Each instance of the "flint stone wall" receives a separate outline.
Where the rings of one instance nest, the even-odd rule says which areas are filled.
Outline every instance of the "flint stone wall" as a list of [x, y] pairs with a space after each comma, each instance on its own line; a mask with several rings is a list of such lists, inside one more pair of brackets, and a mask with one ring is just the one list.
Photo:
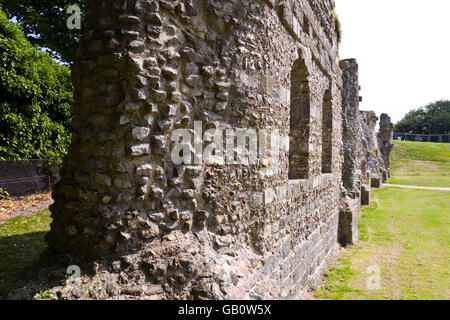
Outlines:
[[364, 204], [368, 203], [367, 195], [370, 191], [370, 185], [377, 187], [381, 186], [382, 181], [386, 180], [390, 175], [390, 162], [389, 158], [393, 147], [393, 125], [390, 117], [386, 114], [382, 114], [380, 119], [380, 132], [376, 132], [377, 123], [379, 119], [374, 111], [359, 111], [359, 104], [362, 99], [359, 95], [360, 88], [358, 76], [358, 66], [357, 61], [353, 59], [340, 61], [340, 66], [343, 71], [342, 114], [343, 150], [344, 156], [344, 160], [342, 172], [342, 178], [343, 184], [346, 190], [346, 195], [352, 198], [359, 198], [362, 191], [366, 194]]
[[390, 163], [389, 159], [393, 146], [393, 125], [388, 115], [382, 113], [380, 125], [380, 132], [376, 134], [377, 115], [372, 111], [359, 111], [359, 103], [363, 100], [359, 95], [360, 88], [358, 76], [358, 65], [356, 60], [350, 59], [339, 62], [343, 73], [342, 108], [342, 132], [344, 161], [342, 172], [342, 179], [345, 190], [341, 196], [338, 238], [340, 244], [344, 246], [356, 243], [358, 237], [357, 222], [360, 205], [370, 205], [371, 187], [381, 188], [383, 183], [390, 175]]
[[[75, 112], [73, 142], [61, 173], [62, 179], [54, 191], [55, 204], [51, 208], [53, 220], [48, 242], [53, 251], [72, 254], [94, 262], [97, 279], [103, 279], [94, 290], [88, 290], [91, 299], [133, 295], [149, 298], [250, 299], [303, 298], [307, 290], [319, 285], [321, 273], [333, 262], [338, 250], [339, 208], [342, 202], [343, 129], [341, 104], [343, 80], [338, 58], [338, 48], [332, 15], [333, 1], [297, 0], [276, 1], [150, 0], [116, 0], [112, 1], [88, 1], [83, 39], [73, 70], [73, 81], [75, 88]], [[280, 133], [283, 140], [279, 164], [262, 160], [243, 165], [175, 165], [170, 157], [172, 131], [183, 128], [194, 129], [194, 121], [202, 121], [203, 129], [251, 128]], [[290, 120], [291, 110], [299, 100], [307, 103], [297, 105], [306, 110], [305, 126], [294, 126]], [[59, 295], [70, 299], [78, 296], [74, 289], [59, 290]], [[305, 174], [305, 179], [289, 179], [292, 171]], [[298, 83], [303, 97], [293, 96], [291, 90]], [[297, 143], [307, 150], [306, 156], [293, 148]], [[331, 164], [323, 171], [323, 159], [329, 159]], [[323, 120], [323, 105], [327, 105], [327, 121]], [[356, 91], [343, 98], [353, 101]]]
[[342, 132], [344, 160], [342, 174], [343, 185], [348, 192], [358, 193], [360, 187], [360, 177], [363, 164], [362, 139], [363, 136], [359, 108], [360, 97], [359, 92], [360, 90], [358, 74], [358, 63], [353, 59], [340, 61], [340, 66], [343, 71], [343, 78], [344, 86], [342, 94]]
[[380, 117], [380, 130], [378, 134], [378, 143], [384, 164], [385, 172], [384, 180], [391, 176], [390, 163], [390, 154], [393, 148], [393, 144], [394, 126], [392, 122], [390, 117], [386, 114], [382, 114]]

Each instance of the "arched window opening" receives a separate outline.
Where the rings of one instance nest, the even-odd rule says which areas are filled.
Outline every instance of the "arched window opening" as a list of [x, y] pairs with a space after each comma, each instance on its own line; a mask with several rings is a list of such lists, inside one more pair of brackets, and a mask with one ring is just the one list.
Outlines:
[[310, 129], [310, 99], [309, 72], [303, 59], [301, 58], [294, 63], [291, 74], [291, 90], [290, 113], [290, 149], [289, 156], [289, 179], [307, 179], [309, 176], [309, 151]]

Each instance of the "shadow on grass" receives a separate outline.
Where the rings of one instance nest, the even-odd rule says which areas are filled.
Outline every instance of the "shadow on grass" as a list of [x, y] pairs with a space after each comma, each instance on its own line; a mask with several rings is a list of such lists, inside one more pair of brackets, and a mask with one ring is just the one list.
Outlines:
[[16, 288], [17, 282], [27, 276], [26, 271], [32, 264], [36, 262], [47, 247], [45, 240], [45, 236], [47, 232], [35, 232], [18, 235], [15, 235], [0, 237], [0, 297], [5, 295], [9, 291]]

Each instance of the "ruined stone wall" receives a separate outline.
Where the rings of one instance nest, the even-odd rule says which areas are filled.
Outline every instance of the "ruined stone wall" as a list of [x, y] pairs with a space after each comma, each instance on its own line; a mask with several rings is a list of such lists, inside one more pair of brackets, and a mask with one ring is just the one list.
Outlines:
[[361, 122], [363, 134], [363, 156], [366, 162], [366, 169], [362, 176], [366, 177], [366, 171], [368, 175], [370, 175], [371, 186], [379, 188], [382, 184], [383, 178], [386, 172], [383, 159], [379, 148], [377, 135], [376, 128], [377, 123], [379, 119], [374, 111], [360, 111]]
[[[283, 299], [304, 297], [306, 292], [320, 283], [322, 273], [333, 262], [339, 247], [357, 242], [357, 211], [370, 190], [370, 176], [382, 173], [389, 151], [389, 126], [385, 116], [378, 139], [384, 147], [380, 149], [375, 131], [376, 115], [359, 111], [358, 67], [355, 60], [339, 61], [332, 1], [300, 0], [215, 1], [211, 0], [90, 0], [88, 6], [81, 45], [73, 70], [75, 98], [72, 144], [53, 195], [56, 203], [51, 207], [53, 220], [48, 242], [53, 252], [71, 257], [83, 267], [83, 280], [79, 286], [56, 287], [51, 292], [59, 298], [224, 299]], [[242, 130], [244, 147], [237, 145]], [[256, 158], [252, 146], [259, 150]]]
[[390, 163], [390, 154], [393, 148], [393, 138], [394, 126], [392, 122], [390, 117], [386, 114], [382, 114], [380, 117], [380, 130], [378, 134], [378, 143], [382, 157], [384, 162], [384, 166], [386, 174], [383, 178], [385, 180], [391, 176]]
[[359, 91], [360, 89], [358, 75], [358, 65], [355, 59], [345, 60], [340, 62], [340, 66], [343, 71], [343, 78], [344, 86], [342, 96], [342, 114], [343, 146], [344, 160], [342, 172], [342, 178], [344, 186], [348, 192], [359, 192], [361, 170], [364, 165], [362, 157], [362, 130], [360, 118], [359, 104], [360, 100]]
[[365, 186], [362, 173], [366, 160], [363, 153], [362, 125], [359, 108], [360, 98], [359, 93], [360, 89], [359, 80], [358, 65], [355, 59], [340, 61], [340, 66], [343, 72], [343, 79], [342, 102], [341, 108], [342, 116], [342, 132], [343, 154], [342, 180], [344, 189], [342, 193], [339, 209], [338, 242], [344, 246], [354, 244], [358, 241], [358, 233], [357, 226], [359, 209], [362, 203], [361, 198], [363, 193], [371, 188]]
[[344, 159], [342, 173], [343, 186], [345, 189], [341, 195], [339, 210], [340, 214], [338, 232], [338, 242], [344, 246], [356, 243], [358, 236], [357, 224], [360, 205], [370, 205], [371, 187], [380, 188], [391, 172], [389, 159], [392, 148], [393, 125], [386, 114], [381, 115], [380, 132], [376, 134], [377, 117], [374, 111], [359, 111], [359, 104], [362, 99], [359, 95], [360, 88], [358, 76], [358, 63], [353, 59], [340, 61], [340, 66], [343, 72], [342, 109], [342, 135]]
[[382, 114], [380, 121], [380, 132], [376, 132], [377, 121], [379, 120], [374, 111], [359, 111], [359, 104], [362, 99], [359, 95], [360, 88], [358, 76], [358, 63], [353, 59], [340, 61], [340, 66], [343, 72], [342, 111], [343, 148], [344, 158], [342, 173], [343, 186], [346, 190], [346, 195], [352, 199], [361, 198], [363, 204], [368, 204], [370, 197], [370, 187], [381, 187], [382, 181], [387, 179], [390, 174], [390, 163], [389, 159], [393, 146], [392, 142], [393, 136], [393, 125], [390, 118], [387, 114]]
[[[332, 1], [287, 0], [283, 1], [246, 1], [178, 0], [172, 1], [117, 0], [113, 1], [89, 1], [82, 44], [73, 71], [75, 91], [75, 113], [73, 142], [62, 171], [62, 180], [55, 188], [52, 229], [48, 238], [50, 246], [55, 252], [70, 253], [96, 262], [96, 272], [103, 281], [93, 293], [96, 299], [130, 294], [158, 298], [297, 298], [319, 283], [321, 274], [336, 256], [340, 197], [342, 186], [342, 120], [341, 101], [342, 75], [338, 61], [338, 48], [331, 15]], [[263, 157], [247, 164], [209, 163], [174, 164], [171, 153], [176, 144], [171, 138], [174, 130], [188, 128], [197, 143], [191, 147], [207, 147], [210, 142], [199, 137], [195, 121], [200, 122], [202, 131], [236, 129], [265, 130], [269, 134], [279, 132], [281, 149], [279, 162], [272, 162]], [[300, 115], [301, 127], [292, 120], [293, 115]], [[63, 295], [74, 297], [74, 291], [66, 290]], [[247, 156], [240, 149], [233, 156]]]

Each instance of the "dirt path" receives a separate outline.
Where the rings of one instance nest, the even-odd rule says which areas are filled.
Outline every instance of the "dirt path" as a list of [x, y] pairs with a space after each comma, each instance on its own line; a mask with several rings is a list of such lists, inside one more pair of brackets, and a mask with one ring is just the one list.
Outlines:
[[27, 216], [33, 214], [49, 207], [55, 201], [51, 200], [47, 200], [42, 202], [38, 204], [32, 204], [26, 207], [20, 209], [16, 211], [9, 213], [9, 218], [15, 217], [18, 216]]
[[4, 199], [0, 200], [0, 222], [5, 220], [11, 218], [19, 216], [27, 216], [33, 214], [49, 207], [53, 202], [50, 193], [46, 194], [36, 195], [24, 197], [19, 197], [12, 199]]
[[383, 184], [383, 186], [391, 187], [395, 187], [409, 189], [418, 189], [427, 190], [444, 191], [450, 191], [450, 188], [448, 187], [425, 187], [417, 186], [401, 185], [387, 184]]

